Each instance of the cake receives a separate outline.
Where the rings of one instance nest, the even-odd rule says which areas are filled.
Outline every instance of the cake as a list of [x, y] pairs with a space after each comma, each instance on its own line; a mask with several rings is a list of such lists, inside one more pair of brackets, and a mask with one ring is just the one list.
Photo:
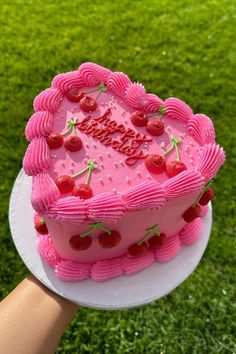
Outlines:
[[171, 97], [164, 101], [156, 95], [147, 92], [141, 83], [133, 83], [127, 75], [121, 72], [113, 72], [94, 63], [83, 63], [77, 70], [57, 75], [52, 81], [51, 87], [40, 93], [34, 100], [34, 112], [26, 125], [25, 134], [29, 144], [23, 160], [23, 167], [26, 174], [32, 176], [32, 186], [31, 201], [35, 211], [34, 220], [37, 236], [36, 247], [43, 261], [53, 268], [57, 277], [64, 281], [80, 281], [90, 278], [96, 281], [103, 281], [119, 276], [132, 275], [156, 262], [161, 263], [170, 261], [186, 246], [194, 247], [194, 243], [198, 240], [202, 227], [202, 217], [207, 213], [208, 203], [215, 196], [210, 184], [225, 159], [224, 149], [215, 143], [214, 127], [210, 118], [203, 114], [194, 114], [189, 105], [177, 98]]

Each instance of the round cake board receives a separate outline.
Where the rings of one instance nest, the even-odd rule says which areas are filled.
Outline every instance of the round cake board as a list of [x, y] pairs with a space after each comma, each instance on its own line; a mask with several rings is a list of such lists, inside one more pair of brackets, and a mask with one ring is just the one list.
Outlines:
[[156, 262], [147, 268], [131, 276], [122, 276], [103, 282], [97, 282], [90, 279], [78, 282], [66, 282], [62, 281], [55, 276], [54, 271], [43, 262], [36, 249], [36, 242], [37, 236], [34, 228], [33, 219], [33, 210], [30, 199], [32, 178], [24, 174], [23, 170], [21, 170], [15, 181], [10, 199], [9, 216], [10, 228], [15, 245], [21, 258], [32, 274], [40, 280], [43, 284], [54, 292], [67, 299], [86, 307], [111, 310], [135, 307], [147, 304], [164, 296], [172, 291], [188, 277], [194, 270], [201, 259], [207, 245], [211, 231], [212, 219], [212, 210], [210, 206], [207, 215], [203, 217], [203, 230], [197, 242], [192, 246], [182, 246], [180, 252], [174, 259], [169, 262], [162, 264]]

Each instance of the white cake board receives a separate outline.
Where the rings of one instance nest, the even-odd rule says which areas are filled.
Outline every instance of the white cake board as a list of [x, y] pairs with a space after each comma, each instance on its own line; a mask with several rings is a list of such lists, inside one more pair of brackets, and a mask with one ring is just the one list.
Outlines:
[[114, 309], [122, 309], [147, 304], [162, 297], [172, 291], [188, 277], [194, 270], [200, 261], [208, 242], [211, 230], [212, 220], [212, 210], [210, 206], [208, 213], [203, 219], [203, 230], [198, 241], [192, 246], [182, 246], [180, 253], [174, 259], [167, 263], [161, 264], [156, 262], [149, 267], [138, 273], [131, 276], [122, 276], [103, 282], [96, 282], [90, 279], [79, 282], [64, 282], [56, 277], [53, 270], [42, 261], [36, 249], [36, 234], [33, 222], [33, 209], [30, 202], [31, 186], [32, 179], [24, 174], [23, 170], [21, 170], [14, 184], [10, 200], [9, 215], [10, 226], [14, 242], [19, 254], [27, 267], [43, 284], [54, 292], [74, 302], [86, 307], [111, 310]]

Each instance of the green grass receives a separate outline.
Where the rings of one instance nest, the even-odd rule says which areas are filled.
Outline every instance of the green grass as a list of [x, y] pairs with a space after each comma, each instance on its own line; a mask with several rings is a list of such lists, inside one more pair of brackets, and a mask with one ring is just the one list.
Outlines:
[[133, 80], [143, 82], [149, 92], [154, 92], [164, 98], [174, 95], [190, 104], [195, 112], [203, 112], [211, 117], [215, 125], [218, 142], [226, 148], [228, 161], [217, 177], [214, 188], [217, 196], [214, 206], [214, 222], [211, 240], [203, 259], [194, 274], [170, 295], [148, 306], [124, 311], [110, 312], [81, 308], [63, 336], [57, 352], [62, 353], [122, 354], [127, 353], [169, 354], [188, 353], [192, 354], [215, 353], [236, 353], [235, 262], [236, 233], [235, 218], [236, 201], [234, 193], [236, 189], [235, 166], [235, 147], [236, 135], [235, 131], [236, 43], [235, 32], [236, 2], [227, 0], [196, 1], [172, 0], [126, 0], [100, 1], [62, 0], [6, 1], [0, 0], [1, 15], [0, 60], [0, 75], [1, 79], [0, 100], [1, 145], [0, 150], [1, 201], [0, 208], [1, 225], [0, 246], [0, 298], [5, 297], [28, 272], [18, 255], [12, 242], [8, 224], [8, 205], [11, 189], [21, 165], [24, 152], [27, 144], [24, 138], [24, 127], [32, 111], [32, 100], [39, 91], [49, 86], [51, 78], [60, 72], [73, 70], [83, 61], [94, 61], [113, 70], [126, 72]]

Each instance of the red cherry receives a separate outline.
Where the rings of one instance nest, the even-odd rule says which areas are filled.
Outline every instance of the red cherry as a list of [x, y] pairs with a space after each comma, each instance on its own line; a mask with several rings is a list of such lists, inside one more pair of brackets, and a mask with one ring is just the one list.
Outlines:
[[87, 184], [84, 183], [84, 184], [75, 185], [73, 189], [72, 194], [73, 196], [80, 197], [82, 199], [88, 199], [92, 197], [93, 193], [91, 187]]
[[82, 110], [86, 112], [90, 112], [94, 111], [97, 107], [97, 103], [95, 99], [89, 96], [84, 96], [80, 101], [80, 107]]
[[111, 234], [109, 234], [105, 232], [99, 235], [98, 238], [99, 243], [101, 247], [106, 248], [111, 248], [116, 246], [120, 243], [121, 239], [121, 236], [119, 232], [117, 231], [111, 230]]
[[67, 150], [73, 152], [79, 151], [82, 147], [83, 143], [82, 145], [82, 140], [77, 136], [75, 135], [70, 136], [69, 138], [65, 140], [64, 145], [66, 149]]
[[201, 210], [200, 204], [199, 206], [198, 203], [195, 207], [191, 207], [185, 211], [183, 215], [183, 219], [187, 222], [191, 222], [200, 216]]
[[75, 87], [73, 88], [71, 88], [67, 93], [67, 98], [72, 102], [78, 102], [84, 97], [84, 93], [79, 89], [81, 88]]
[[159, 136], [163, 134], [164, 132], [164, 125], [162, 121], [157, 119], [151, 119], [147, 124], [146, 129], [148, 132], [150, 134], [154, 136]]
[[149, 171], [156, 174], [159, 174], [165, 171], [166, 166], [165, 159], [161, 156], [157, 154], [150, 154], [152, 155], [148, 155], [145, 160], [145, 165], [148, 170]]
[[36, 215], [34, 219], [34, 222], [35, 228], [37, 231], [39, 233], [43, 235], [47, 234], [48, 232], [48, 230], [44, 219], [41, 215], [37, 214]]
[[165, 242], [167, 238], [165, 234], [163, 233], [161, 233], [160, 236], [155, 235], [148, 240], [149, 247], [154, 250], [159, 249]]
[[64, 176], [59, 176], [55, 181], [57, 186], [61, 193], [63, 193], [63, 194], [71, 192], [74, 186], [74, 181], [72, 177], [67, 175], [62, 175]]
[[69, 243], [72, 249], [79, 251], [85, 250], [89, 248], [91, 246], [92, 242], [92, 241], [91, 237], [87, 236], [83, 238], [78, 235], [71, 237], [71, 240], [70, 238]]
[[63, 144], [63, 138], [60, 133], [54, 132], [53, 132], [48, 135], [50, 136], [47, 136], [46, 140], [48, 145], [50, 149], [55, 149], [61, 147]]
[[208, 202], [214, 199], [214, 191], [211, 187], [207, 189], [204, 193], [199, 201], [200, 206], [201, 205], [205, 205], [209, 203]]
[[133, 125], [141, 127], [146, 125], [148, 122], [148, 116], [146, 115], [141, 111], [134, 111], [136, 112], [132, 113], [131, 117], [131, 121], [133, 124]]
[[169, 178], [173, 177], [186, 170], [188, 170], [187, 169], [186, 165], [182, 162], [177, 160], [174, 160], [166, 164], [166, 172]]
[[146, 243], [144, 242], [138, 245], [137, 243], [136, 243], [132, 245], [128, 248], [128, 254], [135, 257], [139, 257], [143, 255], [148, 251], [148, 247]]

